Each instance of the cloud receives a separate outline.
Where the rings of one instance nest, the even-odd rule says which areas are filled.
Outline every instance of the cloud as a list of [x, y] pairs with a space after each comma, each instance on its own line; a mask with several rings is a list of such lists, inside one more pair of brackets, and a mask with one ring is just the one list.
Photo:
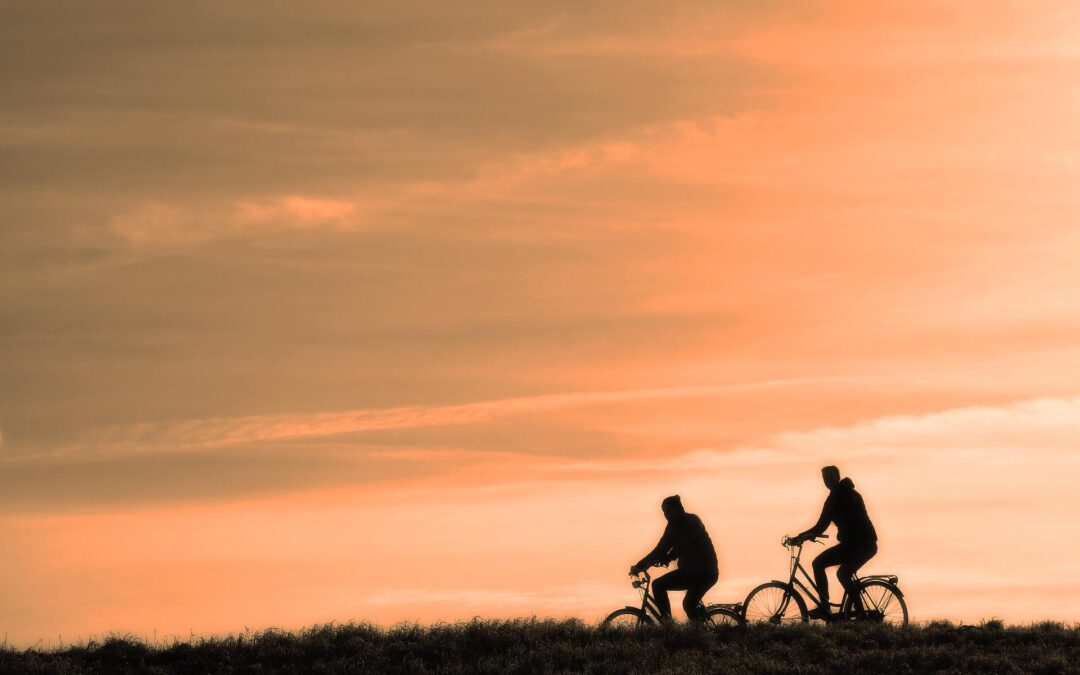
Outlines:
[[1080, 397], [1031, 399], [998, 406], [971, 406], [918, 415], [889, 415], [842, 427], [829, 427], [773, 434], [758, 445], [721, 449], [702, 448], [674, 457], [570, 461], [559, 465], [559, 470], [571, 473], [607, 473], [628, 475], [659, 472], [670, 474], [816, 465], [837, 457], [847, 462], [911, 461], [917, 458], [926, 463], [952, 463], [956, 460], [1000, 464], [1054, 463], [1064, 468], [1080, 462], [1080, 454], [1075, 452], [1075, 440], [1080, 434]]
[[145, 203], [112, 217], [111, 231], [132, 247], [143, 249], [167, 249], [203, 245], [218, 239], [226, 239], [246, 234], [256, 234], [291, 228], [306, 229], [319, 227], [346, 230], [355, 228], [358, 224], [357, 216], [358, 206], [355, 202], [296, 195], [260, 200], [240, 200], [228, 206], [210, 205], [204, 207], [156, 202]]
[[[691, 485], [704, 476], [738, 476], [758, 482], [767, 473], [782, 482], [837, 461], [857, 475], [878, 474], [892, 467], [932, 467], [942, 478], [976, 464], [987, 481], [1009, 467], [1055, 467], [1065, 475], [1078, 465], [1072, 442], [1080, 428], [1080, 399], [1039, 399], [998, 406], [959, 408], [920, 415], [884, 416], [851, 425], [773, 434], [752, 445], [718, 448], [673, 444], [668, 454], [659, 453], [656, 440], [633, 443], [634, 427], [625, 428], [626, 413], [617, 416], [622, 433], [610, 431], [607, 419], [586, 414], [596, 408], [642, 410], [698, 398], [725, 405], [746, 392], [774, 393], [822, 385], [820, 381], [774, 381], [737, 385], [561, 394], [477, 402], [463, 405], [364, 410], [314, 415], [261, 416], [133, 425], [101, 430], [53, 453], [8, 455], [2, 475], [8, 501], [31, 508], [117, 503], [117, 486], [135, 482], [141, 489], [121, 489], [123, 504], [222, 499], [234, 496], [363, 484], [374, 490], [400, 489], [407, 481], [436, 490], [447, 481], [466, 486], [500, 488], [517, 484], [585, 484], [599, 480]], [[905, 507], [913, 513], [945, 509], [986, 510], [1004, 505], [1023, 506], [1000, 494], [977, 494], [973, 475], [969, 489], [923, 497]]]
[[864, 422], [845, 428], [825, 428], [807, 432], [783, 433], [776, 438], [777, 446], [783, 448], [845, 453], [852, 450], [899, 451], [921, 448], [965, 447], [1001, 448], [1021, 444], [1029, 446], [1029, 452], [1048, 449], [1072, 448], [1080, 432], [1080, 397], [1067, 398], [1041, 398], [1022, 401], [1002, 406], [972, 406], [923, 415], [894, 415]]
[[[83, 439], [88, 449], [97, 448], [116, 453], [140, 453], [152, 450], [171, 452], [296, 439], [328, 437], [382, 430], [481, 424], [499, 417], [543, 413], [578, 407], [669, 399], [724, 396], [758, 390], [771, 390], [803, 385], [817, 380], [792, 379], [733, 384], [611, 391], [590, 391], [510, 398], [455, 405], [421, 407], [415, 406], [380, 409], [368, 409], [301, 415], [268, 415], [198, 420], [169, 423], [146, 423], [101, 430]], [[92, 450], [79, 453], [84, 457]]]
[[324, 224], [340, 224], [356, 212], [357, 204], [347, 201], [315, 198], [296, 195], [292, 195], [270, 202], [242, 202], [237, 205], [241, 222], [259, 223], [272, 222], [288, 216], [294, 225], [302, 227]]
[[[1050, 324], [1074, 301], [1046, 303], [1073, 288], [1075, 245], [1060, 246], [1052, 267], [1016, 239], [1041, 247], [1041, 236], [1071, 211], [1069, 173], [1039, 153], [1069, 158], [1070, 143], [1030, 143], [1001, 129], [1068, 130], [1067, 106], [995, 85], [1027, 79], [1012, 71], [971, 77], [882, 78], [870, 91], [838, 68], [819, 98], [807, 97], [800, 71], [758, 63], [768, 38], [747, 59], [732, 40], [777, 22], [796, 35], [827, 9], [794, 10], [784, 3], [649, 3], [465, 5], [328, 4], [319, 12], [278, 4], [254, 9], [195, 3], [183, 12], [128, 1], [61, 12], [40, 3], [7, 3], [0, 68], [13, 93], [0, 104], [5, 226], [0, 233], [0, 399], [10, 446], [70, 442], [91, 427], [127, 425], [143, 420], [254, 416], [298, 410], [366, 409], [502, 398], [537, 391], [666, 386], [687, 382], [882, 371], [916, 373], [986, 367], [988, 383], [970, 396], [980, 400], [1062, 391], [1076, 356], [1046, 355], [1037, 367], [1014, 367], [1050, 337], [1067, 344], [1071, 326]], [[972, 208], [1021, 193], [1040, 206], [1039, 227], [1012, 227]], [[988, 185], [971, 168], [1023, 167], [1024, 179]], [[875, 38], [862, 26], [827, 36], [838, 49]], [[982, 293], [981, 326], [951, 311]], [[993, 295], [988, 279], [1005, 267], [1016, 296]], [[941, 93], [956, 110], [966, 101], [988, 102], [970, 114], [940, 116]], [[1017, 309], [1042, 307], [1047, 324], [1017, 326]], [[946, 168], [969, 180], [961, 194], [937, 179]], [[967, 238], [951, 238], [943, 219], [975, 224]], [[950, 24], [930, 30], [940, 49], [954, 44]], [[982, 340], [988, 332], [1027, 331], [1028, 340]], [[1018, 163], [995, 143], [1030, 148]], [[910, 200], [916, 187], [949, 200]], [[1058, 182], [1033, 190], [1034, 173]], [[1032, 221], [1030, 208], [1012, 208], [1015, 217]], [[1070, 87], [1042, 87], [1047, 97]]]
[[[337, 193], [348, 185], [371, 184], [375, 192], [396, 183], [460, 177], [506, 154], [629, 136], [642, 127], [676, 117], [716, 114], [747, 107], [760, 68], [730, 52], [699, 55], [659, 50], [594, 50], [589, 46], [606, 40], [626, 45], [661, 33], [676, 44], [687, 26], [697, 30], [696, 43], [720, 43], [777, 11], [763, 2], [709, 7], [648, 1], [600, 7], [516, 3], [512, 12], [499, 3], [403, 7], [389, 1], [358, 5], [327, 3], [323, 12], [276, 4], [253, 11], [239, 6], [226, 11], [199, 2], [186, 13], [117, 1], [90, 13], [76, 8], [64, 12], [23, 2], [8, 10], [0, 73], [13, 90], [0, 109], [9, 146], [0, 174], [25, 186], [60, 187], [81, 196], [175, 201], [191, 193], [210, 198], [289, 190]], [[513, 36], [526, 34], [534, 45], [558, 44], [558, 49], [515, 48]], [[78, 117], [62, 113], [63, 109], [80, 109]]]

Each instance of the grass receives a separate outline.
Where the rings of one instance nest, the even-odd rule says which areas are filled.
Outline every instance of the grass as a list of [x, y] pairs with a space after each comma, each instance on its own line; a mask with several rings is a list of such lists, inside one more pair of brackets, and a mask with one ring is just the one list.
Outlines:
[[429, 626], [402, 625], [387, 630], [364, 624], [316, 626], [293, 634], [275, 630], [249, 635], [206, 639], [154, 647], [136, 640], [115, 638], [54, 651], [0, 649], [0, 673], [298, 673], [637, 673], [844, 673], [867, 672], [904, 673], [1080, 673], [1080, 627], [1052, 623], [1007, 627], [994, 620], [978, 626], [960, 626], [943, 622], [899, 629], [879, 625], [722, 627], [711, 632], [682, 625], [636, 630], [603, 629], [576, 621], [474, 621], [468, 623]]

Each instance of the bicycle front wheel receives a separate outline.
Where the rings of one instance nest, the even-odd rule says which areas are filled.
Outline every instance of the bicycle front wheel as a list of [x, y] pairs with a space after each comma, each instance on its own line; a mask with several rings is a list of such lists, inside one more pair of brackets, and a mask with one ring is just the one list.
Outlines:
[[[861, 584], [860, 592], [864, 613], [863, 620], [898, 626], [908, 626], [908, 609], [900, 591], [894, 584], [880, 580], [871, 580]], [[846, 597], [842, 611], [844, 616], [855, 616], [854, 604], [851, 597]]]
[[785, 625], [808, 622], [808, 612], [803, 598], [788, 585], [778, 581], [772, 581], [761, 585], [750, 592], [744, 603], [744, 615], [746, 623], [767, 623], [779, 625]]
[[613, 612], [606, 617], [600, 625], [604, 627], [634, 627], [651, 624], [652, 620], [641, 610], [633, 607], [626, 607]]
[[737, 611], [727, 607], [714, 607], [707, 608], [706, 620], [706, 624], [713, 627], [717, 626], [728, 625], [737, 626], [743, 624], [743, 616]]

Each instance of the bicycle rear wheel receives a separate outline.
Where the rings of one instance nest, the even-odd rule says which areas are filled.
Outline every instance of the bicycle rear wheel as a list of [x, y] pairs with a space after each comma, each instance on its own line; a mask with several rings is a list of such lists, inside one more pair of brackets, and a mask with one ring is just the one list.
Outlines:
[[608, 627], [633, 627], [653, 624], [652, 620], [640, 609], [631, 607], [626, 607], [615, 611], [610, 614], [602, 621], [601, 626]]
[[[894, 584], [880, 580], [871, 580], [862, 583], [860, 592], [864, 613], [860, 618], [864, 620], [898, 626], [908, 626], [908, 610], [901, 591]], [[852, 598], [846, 596], [842, 611], [844, 616], [853, 616], [855, 612]]]
[[733, 609], [726, 607], [713, 606], [706, 609], [706, 625], [714, 627], [724, 625], [731, 625], [735, 626], [743, 624], [743, 617], [739, 612]]
[[803, 598], [786, 584], [777, 581], [762, 584], [750, 592], [743, 604], [745, 621], [749, 623], [767, 623], [783, 625], [808, 622], [808, 612]]

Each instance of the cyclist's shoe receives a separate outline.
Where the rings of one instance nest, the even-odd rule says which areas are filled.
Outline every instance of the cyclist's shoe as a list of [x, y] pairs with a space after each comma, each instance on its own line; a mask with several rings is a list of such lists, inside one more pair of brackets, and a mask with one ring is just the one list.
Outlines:
[[826, 621], [832, 621], [833, 616], [827, 607], [820, 606], [815, 608], [808, 613], [808, 618]]

